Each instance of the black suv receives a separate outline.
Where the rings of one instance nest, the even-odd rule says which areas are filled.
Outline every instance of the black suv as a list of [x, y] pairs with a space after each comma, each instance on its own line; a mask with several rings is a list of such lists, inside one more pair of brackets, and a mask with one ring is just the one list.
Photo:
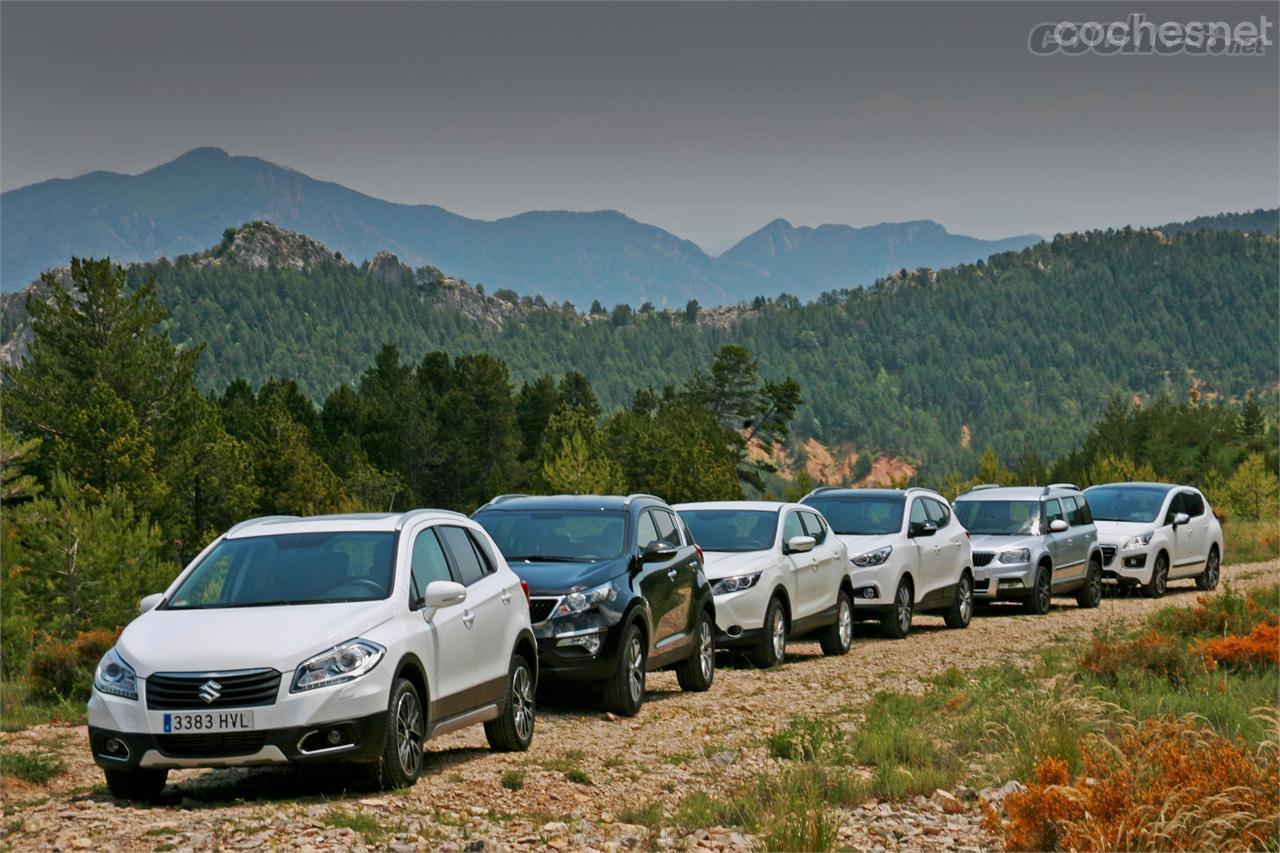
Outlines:
[[706, 691], [714, 680], [714, 600], [703, 570], [702, 555], [682, 521], [661, 498], [639, 494], [627, 496], [498, 496], [472, 515], [490, 534], [510, 566], [529, 586], [533, 629], [539, 645], [540, 678], [545, 681], [600, 682], [606, 709], [628, 717], [637, 713], [644, 699], [645, 672], [674, 667], [683, 690]]

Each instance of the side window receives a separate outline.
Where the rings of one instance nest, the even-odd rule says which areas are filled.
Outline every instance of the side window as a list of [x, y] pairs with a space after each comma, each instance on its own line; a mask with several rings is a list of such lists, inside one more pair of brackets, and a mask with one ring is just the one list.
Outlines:
[[951, 514], [945, 505], [934, 499], [925, 499], [926, 510], [930, 520], [934, 522], [939, 529], [945, 528], [950, 522]]
[[637, 531], [637, 545], [642, 550], [648, 545], [659, 538], [657, 532], [656, 526], [650, 511], [646, 511], [641, 513]]
[[1049, 526], [1055, 520], [1064, 519], [1062, 510], [1057, 499], [1044, 501], [1042, 507], [1044, 522], [1043, 532], [1049, 532]]
[[480, 536], [473, 530], [468, 529], [466, 532], [476, 552], [485, 573], [490, 574], [496, 571], [496, 567], [495, 562], [488, 548]]
[[468, 534], [463, 528], [443, 525], [436, 528], [448, 550], [463, 585], [470, 585], [484, 577], [485, 571]]
[[446, 557], [433, 528], [427, 528], [419, 533], [414, 540], [411, 558], [411, 592], [415, 599], [425, 593], [427, 585], [434, 581], [453, 581]]
[[1068, 496], [1061, 499], [1064, 509], [1067, 513], [1069, 523], [1072, 527], [1085, 525], [1084, 513], [1081, 507], [1083, 501], [1075, 497]]
[[676, 529], [676, 523], [672, 514], [662, 510], [650, 511], [654, 518], [657, 537], [661, 540], [677, 546], [681, 544]]
[[1193, 492], [1183, 493], [1184, 510], [1192, 519], [1205, 513], [1205, 506], [1202, 497], [1198, 494]]
[[929, 520], [923, 499], [917, 498], [913, 500], [910, 511], [910, 521], [911, 525], [923, 523]]
[[676, 518], [683, 536], [683, 544], [690, 545], [694, 545], [696, 541], [690, 529], [682, 517], [677, 514]]
[[1180, 492], [1173, 495], [1170, 500], [1169, 507], [1166, 513], [1165, 524], [1172, 524], [1176, 514], [1182, 512], [1187, 512], [1185, 505], [1185, 493]]
[[812, 536], [818, 544], [822, 544], [826, 538], [827, 528], [820, 516], [815, 513], [809, 512], [801, 512], [800, 515], [805, 529], [808, 535]]
[[799, 512], [793, 511], [787, 514], [784, 521], [783, 532], [783, 540], [784, 547], [794, 536], [800, 536], [807, 535], [802, 523]]
[[1085, 497], [1082, 495], [1075, 498], [1082, 519], [1081, 524], [1086, 525], [1091, 525], [1095, 523], [1092, 515], [1091, 509]]

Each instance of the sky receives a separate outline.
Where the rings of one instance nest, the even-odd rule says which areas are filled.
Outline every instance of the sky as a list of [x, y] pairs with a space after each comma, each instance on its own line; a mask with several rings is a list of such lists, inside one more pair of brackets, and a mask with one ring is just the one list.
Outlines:
[[0, 188], [102, 169], [135, 174], [203, 145], [263, 158], [391, 201], [437, 204], [462, 215], [490, 219], [533, 209], [619, 210], [718, 252], [778, 216], [800, 225], [935, 219], [955, 231], [985, 238], [1181, 220], [1207, 213], [1277, 205], [1280, 194], [1280, 43], [1260, 57], [1127, 56], [1032, 56], [1029, 31], [1042, 21], [1110, 21], [1141, 11], [1154, 21], [1280, 18], [1277, 4], [928, 2], [888, 3], [238, 3], [4, 2], [0, 3]]

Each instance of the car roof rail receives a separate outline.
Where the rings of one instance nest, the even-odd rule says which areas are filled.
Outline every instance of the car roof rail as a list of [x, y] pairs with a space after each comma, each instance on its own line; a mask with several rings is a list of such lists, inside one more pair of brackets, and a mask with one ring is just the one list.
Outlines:
[[278, 521], [299, 520], [302, 516], [292, 515], [269, 515], [248, 519], [235, 524], [228, 530], [226, 536], [250, 526], [265, 523]]
[[1050, 489], [1062, 489], [1076, 491], [1080, 491], [1080, 488], [1076, 484], [1067, 482], [1061, 482], [1057, 483], [1051, 483], [1045, 488]]
[[625, 497], [623, 501], [623, 508], [628, 507], [635, 499], [646, 498], [656, 500], [660, 502], [665, 503], [664, 499], [655, 495], [646, 493], [632, 493]]
[[990, 483], [978, 484], [973, 486], [966, 490], [965, 494], [974, 492], [1000, 488], [1000, 484]]
[[842, 490], [845, 487], [833, 486], [820, 486], [812, 490], [801, 499], [801, 501], [818, 494], [830, 491]]
[[467, 519], [466, 514], [452, 510], [431, 508], [414, 508], [401, 513], [396, 523], [396, 529], [401, 530], [412, 520], [423, 515], [444, 515]]
[[496, 496], [475, 510], [477, 512], [507, 500], [529, 496], [523, 493], [508, 493]]

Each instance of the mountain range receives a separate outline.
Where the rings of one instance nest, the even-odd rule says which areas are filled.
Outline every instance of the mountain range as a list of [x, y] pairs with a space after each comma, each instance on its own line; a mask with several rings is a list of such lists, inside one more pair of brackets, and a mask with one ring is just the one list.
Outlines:
[[990, 241], [950, 233], [940, 224], [927, 220], [854, 227], [841, 224], [799, 228], [779, 218], [714, 258], [694, 243], [615, 211], [535, 211], [490, 221], [464, 217], [432, 204], [410, 205], [388, 202], [255, 157], [233, 156], [217, 148], [200, 148], [136, 176], [100, 171], [69, 179], [53, 179], [0, 194], [0, 291], [18, 290], [47, 269], [62, 266], [70, 256], [111, 257], [122, 264], [197, 253], [216, 243], [227, 228], [262, 220], [310, 235], [358, 264], [385, 248], [413, 267], [432, 265], [472, 283], [579, 305], [651, 302], [660, 307], [681, 307], [692, 298], [704, 305], [728, 304], [785, 291], [809, 300], [825, 291], [862, 286], [898, 270], [954, 265], [1029, 246], [1041, 239], [1031, 234]]

